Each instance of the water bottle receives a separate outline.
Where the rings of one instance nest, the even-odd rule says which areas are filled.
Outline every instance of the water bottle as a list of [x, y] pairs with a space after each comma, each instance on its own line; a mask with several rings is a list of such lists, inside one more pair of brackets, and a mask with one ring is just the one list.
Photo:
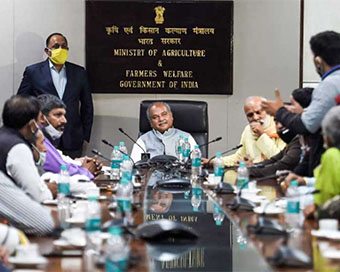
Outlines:
[[67, 223], [67, 219], [70, 218], [70, 205], [69, 198], [66, 196], [70, 194], [70, 177], [66, 165], [61, 165], [60, 169], [60, 173], [58, 179], [58, 194], [57, 198], [58, 202], [58, 216], [60, 225], [62, 228], [66, 228], [70, 225]]
[[193, 183], [192, 186], [192, 192], [191, 203], [194, 212], [198, 212], [202, 201], [202, 189], [197, 183]]
[[126, 147], [124, 142], [119, 142], [119, 150], [123, 152], [122, 154], [124, 155], [129, 153], [128, 152], [127, 147]]
[[185, 137], [184, 140], [182, 152], [183, 154], [183, 162], [186, 162], [189, 158], [191, 147], [190, 143], [189, 142], [189, 138], [187, 137]]
[[298, 181], [296, 180], [290, 180], [290, 185], [287, 190], [286, 197], [287, 195], [287, 204], [286, 208], [285, 221], [288, 226], [289, 227], [295, 230], [297, 230], [300, 226], [301, 222], [300, 209], [300, 200], [298, 188]]
[[112, 152], [111, 159], [111, 174], [110, 178], [113, 179], [117, 180], [120, 179], [120, 164], [122, 160], [123, 156], [121, 152], [120, 153], [119, 148], [118, 146], [114, 146], [114, 148]]
[[109, 229], [110, 236], [107, 241], [105, 248], [105, 259], [106, 257], [105, 266], [105, 272], [120, 272], [127, 271], [128, 266], [129, 248], [122, 236], [121, 228], [114, 226]]
[[222, 155], [219, 151], [217, 154], [216, 152], [216, 158], [215, 158], [213, 163], [214, 171], [214, 181], [217, 183], [222, 181], [222, 176], [224, 172], [224, 163], [222, 159]]
[[124, 224], [128, 225], [133, 223], [132, 210], [131, 204], [133, 197], [133, 190], [132, 183], [127, 180], [128, 179], [122, 178], [119, 185], [118, 186], [116, 194], [117, 204], [117, 217], [119, 218], [123, 218], [124, 220]]
[[121, 164], [121, 169], [122, 177], [120, 178], [124, 179], [124, 178], [128, 180], [130, 182], [132, 182], [133, 164], [128, 155], [124, 155], [123, 158], [123, 160]]
[[197, 178], [197, 177], [201, 175], [202, 170], [201, 161], [201, 156], [202, 158], [201, 152], [199, 146], [200, 145], [195, 145], [193, 150], [191, 154], [191, 162], [192, 164], [191, 168], [192, 172], [192, 176]]
[[101, 224], [101, 208], [98, 202], [98, 198], [94, 196], [91, 196], [87, 199], [89, 200], [88, 204], [85, 224], [86, 238], [86, 247], [84, 253], [84, 257], [85, 271], [94, 271], [96, 264], [97, 259], [100, 253], [102, 241], [100, 230]]
[[214, 203], [213, 210], [213, 216], [216, 226], [221, 226], [223, 221], [224, 221], [225, 215], [221, 208], [218, 204]]
[[237, 171], [237, 177], [236, 184], [238, 188], [248, 188], [249, 173], [245, 162], [240, 162]]
[[184, 141], [184, 137], [181, 133], [181, 135], [179, 135], [179, 138], [177, 142], [176, 143], [175, 148], [176, 154], [180, 162], [183, 162], [183, 149]]

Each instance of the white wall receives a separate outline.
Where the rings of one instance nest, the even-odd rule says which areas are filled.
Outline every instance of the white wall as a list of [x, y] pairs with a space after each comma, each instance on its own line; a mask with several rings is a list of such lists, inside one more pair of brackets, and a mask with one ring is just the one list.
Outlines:
[[[211, 146], [210, 151], [210, 156], [219, 150], [224, 150], [237, 144], [246, 121], [243, 112], [243, 102], [247, 96], [257, 94], [272, 98], [274, 88], [279, 87], [287, 99], [290, 92], [298, 86], [299, 50], [299, 0], [234, 0], [234, 96], [182, 95], [94, 94], [95, 122], [92, 135], [91, 146], [95, 146], [108, 155], [109, 150], [99, 143], [101, 139], [105, 138], [116, 143], [121, 140], [125, 140], [131, 149], [131, 143], [117, 131], [118, 127], [123, 127], [133, 135], [137, 135], [139, 108], [139, 102], [144, 99], [186, 99], [207, 101], [209, 105], [209, 115], [210, 137], [222, 136], [223, 140]], [[0, 78], [2, 86], [2, 96], [3, 100], [16, 92], [21, 80], [24, 67], [44, 59], [43, 50], [46, 37], [52, 32], [63, 32], [68, 39], [70, 48], [70, 60], [81, 65], [85, 64], [85, 7], [84, 0], [1, 0], [0, 32], [2, 36], [0, 58], [3, 60], [0, 65]]]
[[[320, 77], [316, 72], [314, 64], [312, 60], [313, 58], [309, 43], [311, 36], [323, 31], [332, 30], [340, 33], [340, 18], [339, 14], [340, 6], [340, 1], [336, 0], [309, 0], [305, 1], [304, 8], [304, 50], [303, 83], [320, 82]], [[315, 87], [316, 85], [312, 86]]]

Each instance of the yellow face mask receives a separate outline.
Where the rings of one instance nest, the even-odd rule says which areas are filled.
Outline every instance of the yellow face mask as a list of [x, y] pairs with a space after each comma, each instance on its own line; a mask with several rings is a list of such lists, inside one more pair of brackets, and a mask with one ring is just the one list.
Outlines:
[[57, 49], [55, 49], [51, 50], [51, 56], [49, 57], [52, 62], [58, 65], [61, 65], [65, 63], [68, 57], [68, 51], [67, 49], [59, 48]]

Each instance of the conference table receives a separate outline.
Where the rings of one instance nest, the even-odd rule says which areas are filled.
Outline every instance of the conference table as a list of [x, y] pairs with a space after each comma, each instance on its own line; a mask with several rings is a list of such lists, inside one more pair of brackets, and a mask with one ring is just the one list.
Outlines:
[[[131, 235], [125, 236], [130, 247], [130, 259], [128, 271], [314, 271], [319, 271], [323, 270], [336, 271], [340, 268], [339, 262], [322, 258], [319, 247], [325, 240], [317, 239], [311, 235], [311, 229], [318, 229], [316, 220], [305, 220], [303, 230], [284, 236], [275, 236], [257, 235], [249, 233], [247, 226], [255, 223], [262, 216], [249, 211], [232, 211], [228, 205], [234, 201], [235, 195], [231, 194], [218, 194], [200, 180], [191, 182], [191, 186], [167, 187], [166, 188], [157, 186], [157, 181], [161, 179], [180, 179], [178, 175], [171, 171], [162, 171], [151, 169], [141, 175], [141, 188], [134, 193], [134, 200], [136, 208], [133, 212], [134, 225], [138, 226], [145, 223], [162, 219], [166, 219], [186, 225], [193, 229], [198, 236], [197, 240], [186, 239], [185, 241], [174, 239], [165, 244], [146, 242]], [[52, 237], [30, 237], [31, 242], [39, 244], [40, 252], [48, 258], [48, 265], [39, 269], [43, 271], [85, 271], [81, 248], [69, 248], [65, 249], [54, 246]], [[303, 268], [279, 267], [270, 264], [267, 258], [273, 257], [275, 252], [284, 245], [289, 248], [298, 249], [302, 251], [314, 261], [312, 266]], [[114, 191], [103, 190], [101, 194], [107, 198], [101, 202], [102, 212], [102, 223], [115, 219], [115, 214], [108, 208], [114, 199]], [[262, 190], [261, 194], [270, 199], [276, 198], [279, 194], [275, 180], [268, 180], [257, 187]], [[284, 225], [284, 214], [265, 216], [276, 220]], [[53, 217], [57, 219], [57, 212], [56, 207], [50, 207]], [[105, 271], [104, 266], [99, 266], [94, 271]], [[333, 246], [338, 247], [336, 242], [331, 242]], [[133, 233], [135, 228], [130, 229]], [[115, 187], [114, 183], [111, 188]]]

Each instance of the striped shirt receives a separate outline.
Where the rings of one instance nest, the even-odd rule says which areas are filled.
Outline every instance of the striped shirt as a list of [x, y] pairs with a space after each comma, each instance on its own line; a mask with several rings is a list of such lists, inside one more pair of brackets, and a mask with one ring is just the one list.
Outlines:
[[0, 217], [5, 219], [12, 225], [28, 234], [39, 235], [45, 235], [52, 232], [54, 228], [54, 222], [49, 211], [47, 209], [31, 198], [21, 189], [14, 184], [10, 179], [1, 172], [0, 173]]

